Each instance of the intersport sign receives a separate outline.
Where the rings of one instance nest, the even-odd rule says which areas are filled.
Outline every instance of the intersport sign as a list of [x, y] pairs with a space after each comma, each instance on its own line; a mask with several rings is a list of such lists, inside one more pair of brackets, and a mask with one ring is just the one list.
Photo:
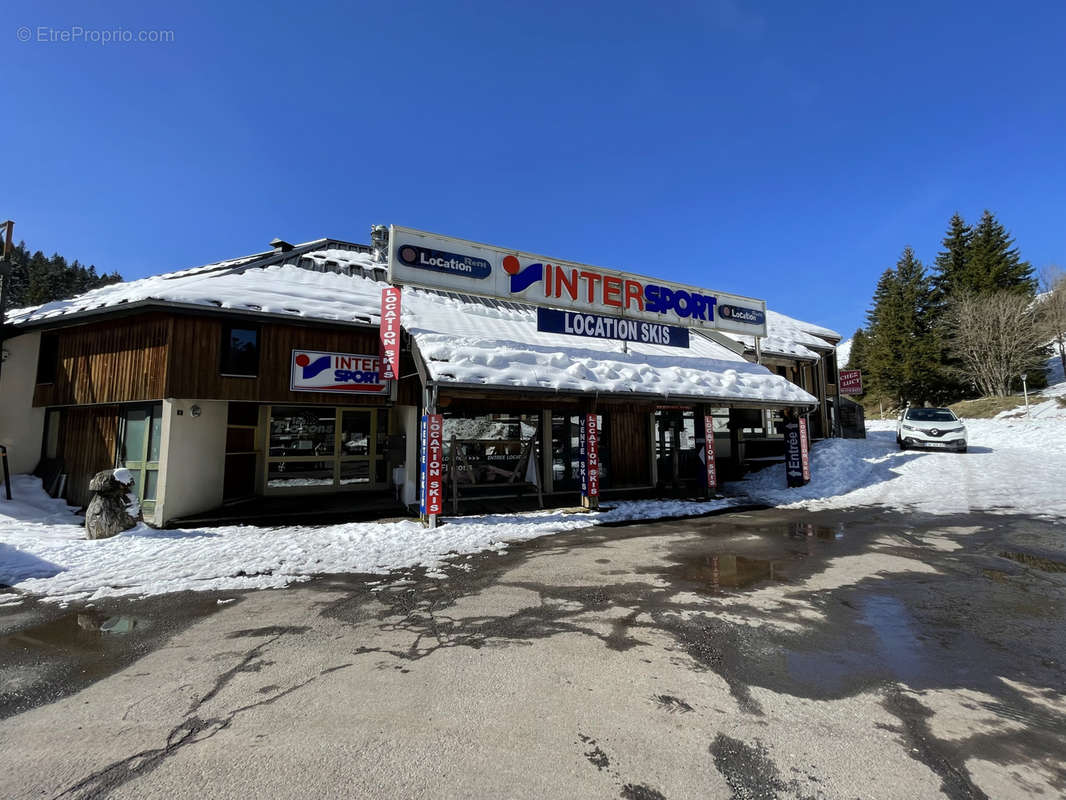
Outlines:
[[765, 301], [577, 263], [481, 244], [393, 225], [390, 229], [389, 282], [443, 290], [530, 304], [686, 327], [714, 329], [765, 337]]

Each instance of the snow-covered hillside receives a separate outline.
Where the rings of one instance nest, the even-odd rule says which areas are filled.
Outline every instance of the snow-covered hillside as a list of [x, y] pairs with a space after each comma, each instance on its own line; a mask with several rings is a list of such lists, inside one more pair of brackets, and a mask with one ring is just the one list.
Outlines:
[[853, 342], [853, 338], [850, 338], [845, 341], [841, 342], [836, 348], [837, 363], [839, 368], [845, 368], [847, 365], [850, 358], [850, 355]]

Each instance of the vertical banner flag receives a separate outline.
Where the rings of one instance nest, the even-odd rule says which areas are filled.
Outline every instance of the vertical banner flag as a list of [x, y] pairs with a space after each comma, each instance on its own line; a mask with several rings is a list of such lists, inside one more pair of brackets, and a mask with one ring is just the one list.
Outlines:
[[596, 414], [583, 415], [582, 424], [585, 429], [585, 480], [583, 484], [583, 495], [591, 498], [598, 498], [599, 492], [599, 459], [598, 448], [599, 434]]
[[705, 461], [707, 485], [711, 490], [717, 490], [717, 480], [715, 458], [715, 450], [713, 424], [713, 418], [709, 413], [704, 416], [705, 454]]
[[383, 288], [381, 298], [380, 347], [381, 371], [380, 380], [397, 380], [399, 376], [401, 313], [401, 290], [396, 287]]
[[578, 440], [579, 452], [578, 457], [580, 489], [582, 497], [588, 496], [588, 475], [587, 452], [587, 436], [586, 415], [579, 415], [579, 421]]
[[808, 422], [806, 417], [801, 417], [799, 421], [800, 431], [800, 443], [803, 480], [805, 484], [811, 479], [809, 456]]
[[443, 500], [443, 417], [437, 413], [422, 416], [420, 441], [421, 463], [420, 485], [421, 513], [431, 515], [438, 515], [442, 512]]
[[804, 454], [805, 444], [801, 444], [801, 439], [805, 440], [801, 433], [800, 421], [788, 421], [784, 426], [787, 486], [792, 487], [799, 487], [806, 484], [804, 465]]

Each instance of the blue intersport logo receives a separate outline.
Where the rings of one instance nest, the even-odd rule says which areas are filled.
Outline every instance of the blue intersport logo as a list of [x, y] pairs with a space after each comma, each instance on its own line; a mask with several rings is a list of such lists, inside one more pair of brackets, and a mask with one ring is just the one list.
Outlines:
[[491, 265], [486, 259], [431, 249], [415, 245], [403, 244], [397, 250], [397, 256], [402, 263], [408, 266], [446, 274], [478, 279], [487, 278], [491, 273]]
[[328, 355], [321, 356], [313, 361], [305, 354], [302, 353], [296, 357], [296, 364], [302, 369], [302, 379], [307, 380], [312, 379], [330, 367], [332, 358]]
[[512, 255], [508, 255], [503, 260], [503, 268], [510, 276], [510, 293], [520, 293], [536, 282], [543, 280], [544, 274], [544, 267], [542, 263], [536, 263], [528, 265], [522, 269], [518, 258]]

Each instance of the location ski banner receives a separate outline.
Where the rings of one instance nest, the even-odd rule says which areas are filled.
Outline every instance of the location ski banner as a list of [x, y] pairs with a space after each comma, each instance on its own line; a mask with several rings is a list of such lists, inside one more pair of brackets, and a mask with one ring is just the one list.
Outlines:
[[580, 417], [579, 447], [581, 455], [582, 496], [589, 498], [598, 498], [599, 492], [599, 455], [598, 451], [599, 433], [596, 414], [587, 414]]
[[379, 332], [380, 340], [381, 380], [397, 380], [399, 376], [401, 319], [401, 289], [394, 287], [389, 287], [382, 290], [381, 305], [381, 319]]
[[804, 470], [804, 463], [806, 456], [805, 436], [801, 432], [801, 423], [805, 420], [787, 422], [784, 426], [787, 486], [792, 487], [799, 487], [805, 485], [809, 479], [809, 470]]
[[715, 450], [713, 424], [713, 417], [709, 414], [704, 415], [705, 457], [705, 461], [707, 485], [711, 490], [717, 490], [717, 479], [715, 457]]
[[442, 512], [443, 498], [443, 416], [436, 414], [422, 416], [420, 442], [421, 467], [420, 480], [420, 510], [422, 514], [438, 515]]
[[588, 496], [588, 475], [587, 452], [587, 438], [586, 415], [579, 416], [578, 445], [578, 462], [580, 489], [582, 497]]

